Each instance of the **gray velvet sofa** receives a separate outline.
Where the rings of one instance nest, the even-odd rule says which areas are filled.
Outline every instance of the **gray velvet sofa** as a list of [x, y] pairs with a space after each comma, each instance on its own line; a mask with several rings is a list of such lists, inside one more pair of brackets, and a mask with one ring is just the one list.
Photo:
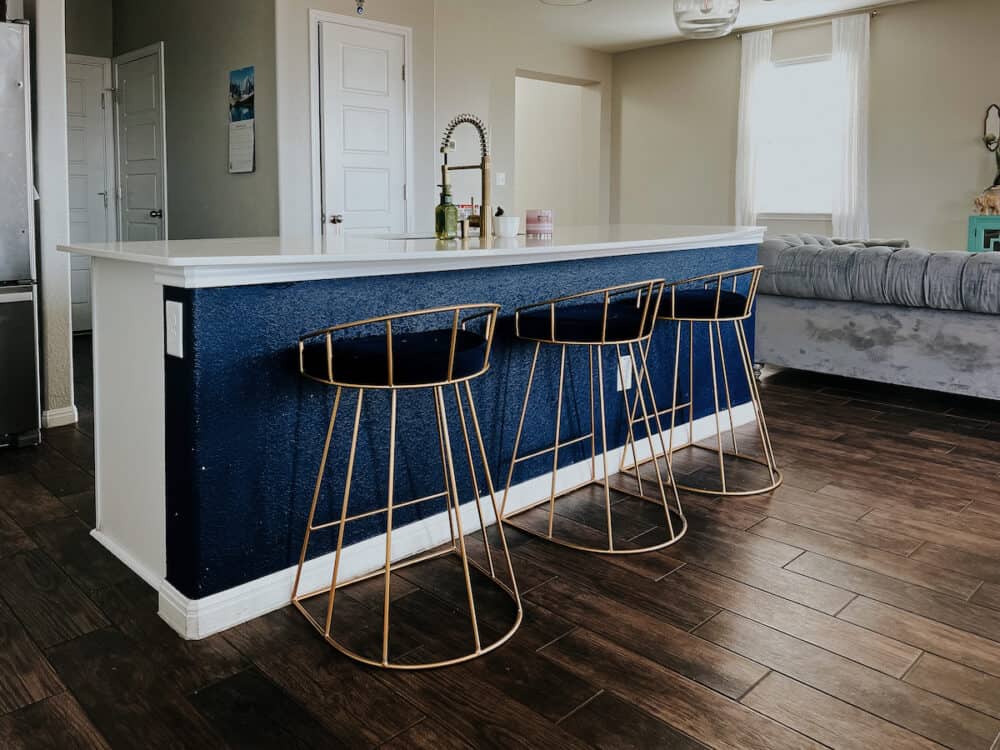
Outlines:
[[757, 318], [756, 360], [760, 363], [1000, 400], [1000, 253], [933, 252], [909, 247], [906, 241], [853, 242], [806, 235], [783, 235], [766, 239], [759, 256], [765, 268], [761, 281]]

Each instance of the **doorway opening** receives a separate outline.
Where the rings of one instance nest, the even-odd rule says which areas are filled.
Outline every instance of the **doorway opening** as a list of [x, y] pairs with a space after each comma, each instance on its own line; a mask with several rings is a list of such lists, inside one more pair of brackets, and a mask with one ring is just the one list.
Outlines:
[[602, 101], [600, 88], [596, 83], [558, 80], [535, 74], [521, 73], [516, 78], [515, 105], [515, 201], [518, 212], [539, 208], [553, 209], [557, 226], [589, 225], [601, 223], [600, 196]]
[[[67, 54], [67, 129], [70, 229], [71, 243], [100, 243], [104, 242], [166, 239], [166, 176], [163, 83], [163, 43], [114, 58]], [[90, 257], [74, 255], [71, 259], [71, 295], [72, 327], [75, 334], [91, 330]]]

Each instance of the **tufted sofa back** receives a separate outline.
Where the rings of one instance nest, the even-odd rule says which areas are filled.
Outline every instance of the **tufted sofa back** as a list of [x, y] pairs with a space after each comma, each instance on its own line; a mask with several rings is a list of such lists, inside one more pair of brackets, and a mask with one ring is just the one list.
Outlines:
[[907, 240], [846, 241], [811, 235], [782, 235], [767, 238], [760, 249], [760, 261], [765, 267], [760, 286], [761, 294], [817, 299], [824, 299], [996, 314], [1000, 314], [1000, 253], [971, 253], [910, 248]]

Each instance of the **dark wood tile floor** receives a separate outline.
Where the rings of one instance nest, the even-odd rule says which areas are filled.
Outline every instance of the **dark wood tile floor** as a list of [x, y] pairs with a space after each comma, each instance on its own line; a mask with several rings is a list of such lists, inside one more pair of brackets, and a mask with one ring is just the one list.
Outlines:
[[[508, 646], [476, 662], [426, 674], [390, 674], [357, 667], [320, 642], [302, 619], [287, 608], [200, 642], [183, 642], [156, 616], [156, 595], [88, 536], [94, 521], [92, 425], [86, 338], [77, 343], [81, 425], [48, 432], [40, 449], [0, 453], [0, 748], [432, 748], [507, 747], [694, 748], [996, 748], [1000, 724], [1000, 404], [787, 372], [768, 377], [764, 390], [772, 434], [787, 483], [769, 496], [732, 500], [685, 497], [691, 531], [677, 546], [642, 557], [607, 559], [570, 552], [512, 532], [511, 537], [526, 607], [525, 624]], [[441, 565], [398, 582], [399, 653], [434, 655], [427, 631], [461, 634], [465, 616]], [[359, 620], [377, 607], [377, 592], [360, 588], [343, 600]], [[591, 518], [582, 495], [560, 509], [566, 520], [583, 529]], [[653, 521], [637, 506], [628, 533], [641, 537]], [[704, 472], [710, 457], [677, 460], [684, 474]]]

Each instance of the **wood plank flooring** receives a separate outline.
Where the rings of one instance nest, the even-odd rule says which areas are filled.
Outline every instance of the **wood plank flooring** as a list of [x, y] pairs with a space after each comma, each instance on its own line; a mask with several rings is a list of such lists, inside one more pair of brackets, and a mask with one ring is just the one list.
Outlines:
[[[0, 452], [0, 748], [537, 748], [888, 748], [994, 750], [1000, 745], [1000, 405], [989, 402], [785, 371], [767, 377], [763, 389], [774, 445], [787, 482], [770, 495], [736, 499], [684, 496], [690, 529], [682, 542], [655, 554], [611, 559], [568, 551], [519, 532], [509, 531], [525, 608], [523, 627], [505, 647], [471, 663], [427, 673], [390, 673], [358, 667], [324, 644], [290, 607], [199, 642], [183, 642], [157, 617], [157, 595], [89, 537], [94, 508], [88, 340], [76, 340], [81, 425], [48, 432], [40, 449]], [[394, 655], [402, 659], [441, 658], [470, 635], [463, 587], [456, 588], [448, 559], [406, 571], [394, 580]], [[381, 584], [376, 581], [344, 591], [336, 620], [363, 649], [379, 635]], [[614, 514], [631, 538], [653, 532], [656, 510], [616, 492]], [[565, 526], [590, 535], [604, 515], [593, 511], [594, 494], [584, 491], [557, 506]], [[509, 613], [502, 598], [486, 598], [479, 613], [487, 637], [503, 632]], [[677, 458], [676, 470], [687, 477], [703, 476], [712, 466], [710, 455]], [[482, 536], [471, 536], [470, 550], [484, 552]]]

